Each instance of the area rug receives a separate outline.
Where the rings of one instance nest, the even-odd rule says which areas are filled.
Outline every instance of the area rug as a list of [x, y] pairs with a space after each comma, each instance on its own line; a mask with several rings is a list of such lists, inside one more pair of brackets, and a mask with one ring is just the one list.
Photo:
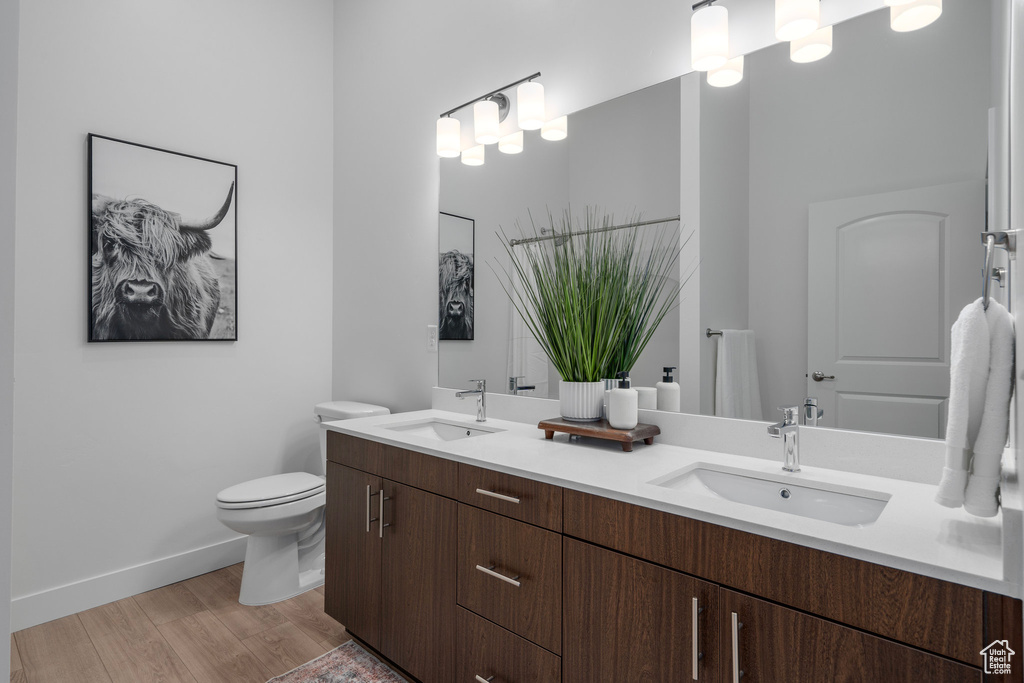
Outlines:
[[272, 679], [267, 683], [405, 683], [405, 681], [354, 641], [350, 640], [337, 648], [285, 674]]

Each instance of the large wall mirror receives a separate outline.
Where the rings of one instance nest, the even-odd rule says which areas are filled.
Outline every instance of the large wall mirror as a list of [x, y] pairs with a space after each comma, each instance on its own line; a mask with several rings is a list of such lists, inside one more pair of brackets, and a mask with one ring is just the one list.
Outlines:
[[[912, 34], [891, 31], [887, 8], [835, 25], [833, 52], [820, 62], [795, 64], [785, 42], [746, 55], [743, 82], [728, 88], [711, 88], [700, 73], [687, 75], [571, 114], [568, 140], [550, 143], [528, 133], [523, 154], [505, 156], [490, 146], [484, 167], [467, 167], [452, 159], [441, 160], [440, 210], [476, 221], [475, 340], [441, 342], [438, 386], [467, 387], [469, 379], [487, 378], [490, 391], [506, 390], [510, 376], [521, 376], [538, 396], [556, 397], [558, 378], [531, 346], [494, 273], [507, 257], [498, 237], [548, 226], [548, 213], [597, 207], [618, 217], [685, 218], [653, 229], [697, 233], [695, 252], [680, 260], [681, 274], [695, 267], [678, 313], [666, 320], [632, 372], [635, 386], [653, 386], [665, 365], [681, 365], [685, 410], [715, 415], [719, 337], [705, 337], [705, 329], [754, 331], [760, 413], [741, 416], [775, 421], [775, 406], [800, 404], [806, 396], [817, 396], [826, 427], [943, 438], [949, 377], [949, 329], [962, 307], [981, 294], [981, 230], [1004, 230], [1006, 149], [1004, 0], [948, 0], [937, 22]], [[1009, 289], [996, 287], [995, 298], [1006, 302]]]

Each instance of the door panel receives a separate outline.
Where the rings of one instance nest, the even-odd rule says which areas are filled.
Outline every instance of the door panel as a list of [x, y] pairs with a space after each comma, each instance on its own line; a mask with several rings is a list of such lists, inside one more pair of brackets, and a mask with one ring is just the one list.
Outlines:
[[[344, 625], [346, 629], [377, 649], [380, 645], [381, 595], [381, 545], [373, 505], [381, 488], [380, 478], [330, 461], [327, 468], [326, 549], [325, 612]], [[371, 495], [371, 506], [367, 505], [368, 488]]]

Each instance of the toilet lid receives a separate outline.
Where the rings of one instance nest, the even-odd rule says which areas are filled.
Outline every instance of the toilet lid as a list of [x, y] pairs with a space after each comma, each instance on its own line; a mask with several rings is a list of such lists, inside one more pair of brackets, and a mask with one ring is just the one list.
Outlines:
[[260, 507], [300, 500], [317, 494], [325, 490], [325, 480], [321, 477], [305, 472], [295, 472], [254, 479], [222, 490], [217, 496], [218, 505], [225, 508]]

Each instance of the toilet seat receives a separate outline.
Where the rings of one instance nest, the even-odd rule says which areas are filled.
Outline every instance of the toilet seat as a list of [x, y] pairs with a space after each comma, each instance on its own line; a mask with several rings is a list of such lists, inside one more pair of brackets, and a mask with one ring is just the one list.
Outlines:
[[324, 478], [304, 472], [294, 472], [255, 479], [224, 489], [217, 495], [216, 506], [222, 509], [244, 509], [274, 506], [309, 498], [325, 491], [326, 486]]

